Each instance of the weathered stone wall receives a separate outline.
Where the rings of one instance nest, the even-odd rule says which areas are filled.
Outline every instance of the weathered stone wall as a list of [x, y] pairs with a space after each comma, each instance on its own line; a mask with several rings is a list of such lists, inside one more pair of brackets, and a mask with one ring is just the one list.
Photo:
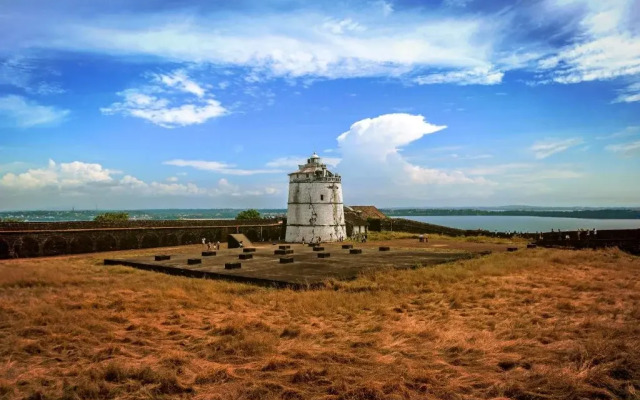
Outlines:
[[52, 230], [85, 229], [112, 228], [173, 227], [224, 226], [253, 225], [276, 224], [279, 219], [236, 220], [235, 219], [225, 220], [132, 220], [102, 223], [91, 221], [40, 222], [0, 222], [0, 232], [5, 231]]
[[290, 181], [289, 189], [286, 242], [300, 242], [303, 238], [307, 241], [320, 237], [322, 241], [335, 241], [341, 236], [346, 237], [346, 233], [341, 183], [337, 181], [311, 181], [306, 182]]
[[33, 257], [143, 248], [174, 246], [200, 243], [202, 238], [213, 241], [225, 241], [229, 233], [244, 233], [251, 241], [276, 240], [283, 238], [285, 225], [266, 221], [259, 224], [242, 221], [226, 221], [220, 225], [203, 225], [203, 221], [155, 221], [164, 223], [158, 225], [173, 225], [177, 222], [190, 222], [193, 226], [112, 227], [107, 228], [69, 229], [68, 226], [77, 226], [77, 223], [47, 223], [45, 229], [4, 230], [4, 226], [0, 226], [0, 259], [14, 257]]

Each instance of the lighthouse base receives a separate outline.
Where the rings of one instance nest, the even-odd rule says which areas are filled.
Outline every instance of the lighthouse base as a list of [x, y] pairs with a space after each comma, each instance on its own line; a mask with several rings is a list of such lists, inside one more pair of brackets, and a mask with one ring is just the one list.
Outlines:
[[308, 243], [312, 241], [315, 243], [319, 242], [335, 242], [346, 238], [346, 229], [345, 225], [313, 226], [295, 226], [288, 225], [286, 229], [285, 241], [293, 243], [305, 242]]

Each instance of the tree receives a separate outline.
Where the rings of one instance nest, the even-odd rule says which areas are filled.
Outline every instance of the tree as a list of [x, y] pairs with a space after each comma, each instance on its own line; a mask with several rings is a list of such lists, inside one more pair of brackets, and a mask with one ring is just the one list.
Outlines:
[[256, 219], [260, 219], [261, 217], [260, 213], [255, 209], [247, 209], [249, 210], [242, 211], [237, 214], [236, 219], [241, 220]]
[[104, 212], [106, 213], [99, 214], [94, 217], [95, 222], [104, 222], [108, 223], [112, 222], [129, 221], [129, 214], [125, 212]]

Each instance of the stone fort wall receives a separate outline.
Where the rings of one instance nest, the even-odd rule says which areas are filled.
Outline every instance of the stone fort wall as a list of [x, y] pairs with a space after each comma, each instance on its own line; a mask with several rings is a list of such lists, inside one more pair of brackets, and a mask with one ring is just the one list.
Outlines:
[[226, 241], [228, 233], [243, 233], [252, 241], [269, 241], [284, 238], [286, 224], [271, 220], [249, 220], [199, 221], [170, 220], [166, 221], [130, 221], [107, 224], [100, 224], [93, 222], [25, 223], [0, 223], [0, 259], [14, 257], [32, 257], [144, 248], [174, 246], [200, 243], [202, 238], [213, 241]]

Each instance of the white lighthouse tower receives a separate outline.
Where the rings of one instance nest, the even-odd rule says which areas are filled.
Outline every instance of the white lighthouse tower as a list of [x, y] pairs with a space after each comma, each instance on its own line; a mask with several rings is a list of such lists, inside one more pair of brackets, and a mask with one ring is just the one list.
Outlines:
[[289, 174], [289, 189], [286, 233], [285, 242], [316, 242], [320, 240], [324, 242], [335, 241], [346, 236], [341, 181], [341, 177], [327, 170], [326, 164], [322, 164], [320, 157], [314, 153], [304, 165], [299, 165], [299, 170]]

